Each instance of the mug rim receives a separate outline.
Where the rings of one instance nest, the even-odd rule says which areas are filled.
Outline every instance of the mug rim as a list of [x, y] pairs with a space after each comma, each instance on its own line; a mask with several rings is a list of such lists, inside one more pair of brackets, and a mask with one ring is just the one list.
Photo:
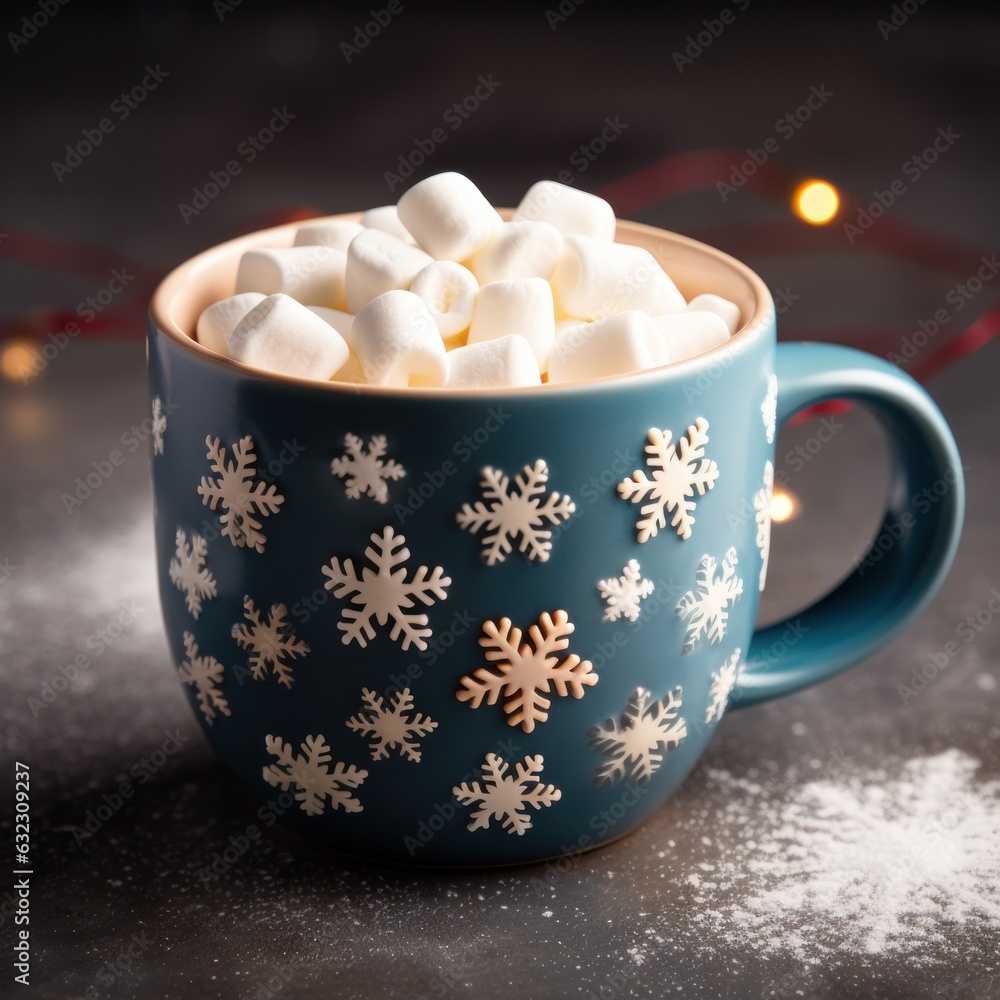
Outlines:
[[[739, 274], [753, 290], [754, 309], [746, 321], [726, 342], [696, 356], [635, 372], [527, 386], [450, 389], [446, 387], [396, 387], [315, 379], [270, 372], [219, 354], [201, 344], [171, 319], [169, 307], [189, 281], [191, 273], [211, 265], [216, 259], [265, 245], [265, 241], [286, 236], [305, 224], [339, 221], [358, 222], [363, 213], [356, 211], [298, 220], [244, 234], [214, 245], [184, 260], [162, 278], [151, 296], [148, 315], [151, 326], [158, 333], [208, 363], [243, 377], [337, 394], [366, 395], [411, 399], [456, 400], [562, 393], [620, 386], [639, 386], [673, 375], [682, 375], [713, 364], [726, 354], [739, 355], [749, 341], [759, 334], [773, 319], [773, 302], [767, 284], [749, 265], [717, 248], [679, 233], [631, 220], [616, 219], [615, 242], [631, 243], [619, 237], [630, 235], [658, 240], [707, 257]], [[507, 221], [513, 214], [513, 208], [499, 208], [498, 212]]]

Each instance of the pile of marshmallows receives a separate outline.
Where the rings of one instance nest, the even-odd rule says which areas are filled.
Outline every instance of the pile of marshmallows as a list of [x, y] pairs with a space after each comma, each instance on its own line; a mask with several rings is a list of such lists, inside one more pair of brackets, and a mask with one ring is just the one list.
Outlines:
[[740, 307], [714, 294], [699, 294], [688, 303], [648, 250], [614, 241], [617, 219], [605, 200], [550, 180], [531, 186], [510, 221], [504, 221], [471, 180], [456, 172], [445, 172], [424, 179], [405, 192], [397, 204], [368, 210], [358, 223], [336, 219], [304, 224], [297, 230], [292, 247], [248, 250], [239, 262], [234, 295], [207, 307], [197, 322], [197, 340], [206, 347], [248, 365], [282, 375], [396, 387], [499, 388], [537, 385], [635, 372], [696, 356], [726, 341], [740, 325]]

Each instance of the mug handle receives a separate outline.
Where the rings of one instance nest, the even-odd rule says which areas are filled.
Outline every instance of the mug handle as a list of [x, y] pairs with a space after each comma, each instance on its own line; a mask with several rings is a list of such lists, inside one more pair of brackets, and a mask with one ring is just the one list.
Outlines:
[[944, 417], [926, 392], [910, 377], [884, 359], [838, 345], [799, 342], [778, 344], [776, 363], [778, 386], [777, 422], [779, 426], [807, 407], [833, 399], [848, 399], [865, 405], [881, 422], [890, 444], [892, 468], [885, 513], [878, 533], [854, 571], [825, 596], [792, 617], [755, 632], [731, 702], [732, 707], [744, 707], [790, 693], [827, 678], [865, 658], [894, 639], [925, 608], [942, 584], [956, 552], [964, 515], [964, 479], [958, 449]]

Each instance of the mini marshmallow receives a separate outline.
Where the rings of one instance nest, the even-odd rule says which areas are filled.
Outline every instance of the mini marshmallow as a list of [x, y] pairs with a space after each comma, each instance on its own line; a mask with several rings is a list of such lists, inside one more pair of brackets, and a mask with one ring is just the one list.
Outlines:
[[471, 324], [468, 341], [470, 345], [514, 334], [523, 336], [532, 347], [539, 370], [543, 372], [547, 370], [548, 358], [555, 336], [555, 321], [552, 291], [548, 282], [541, 278], [524, 278], [491, 282], [481, 286]]
[[477, 299], [479, 287], [477, 280], [471, 271], [455, 261], [434, 261], [421, 270], [411, 284], [410, 291], [419, 296], [429, 308], [442, 339], [453, 338], [467, 330], [471, 322]]
[[394, 289], [379, 295], [366, 304], [356, 315], [352, 329], [353, 347], [368, 383], [395, 387], [419, 386], [440, 387], [447, 383], [449, 364], [446, 351], [430, 310], [420, 297], [409, 291]]
[[331, 381], [348, 383], [353, 384], [366, 384], [366, 380], [360, 363], [356, 356], [352, 351], [347, 361], [340, 369], [331, 376]]
[[565, 236], [581, 235], [608, 242], [613, 241], [616, 233], [616, 220], [614, 210], [608, 202], [592, 194], [549, 180], [542, 180], [531, 186], [521, 201], [513, 216], [514, 221], [539, 221], [551, 224]]
[[307, 223], [299, 227], [294, 240], [294, 246], [307, 246], [316, 245], [331, 246], [346, 251], [351, 240], [365, 228], [360, 224], [343, 220], [331, 220], [333, 221]]
[[532, 346], [521, 336], [514, 334], [483, 342], [457, 348], [449, 353], [450, 372], [446, 388], [503, 388], [541, 384], [540, 375]]
[[255, 291], [268, 296], [281, 293], [292, 297], [304, 305], [316, 305], [339, 309], [344, 307], [346, 259], [346, 253], [334, 247], [324, 246], [300, 246], [287, 248], [250, 250], [243, 254], [238, 267], [236, 282], [236, 293]]
[[469, 268], [481, 284], [498, 280], [531, 277], [550, 279], [563, 248], [563, 238], [558, 229], [546, 222], [524, 221], [505, 222], [493, 238], [480, 250], [470, 258]]
[[[557, 263], [552, 280], [557, 305], [568, 314], [590, 322], [625, 310], [640, 310], [650, 314], [662, 296], [669, 291], [670, 280], [648, 250], [627, 244], [608, 243], [585, 236], [569, 236], [565, 238], [564, 252]], [[681, 297], [679, 308], [684, 308], [684, 301]]]
[[557, 338], [550, 353], [549, 368], [549, 383], [624, 374], [664, 365], [672, 359], [663, 337], [656, 323], [644, 311], [630, 310], [609, 316], [603, 319], [564, 330]]
[[265, 295], [257, 292], [245, 292], [219, 301], [207, 307], [201, 314], [197, 322], [196, 337], [198, 342], [218, 354], [228, 356], [228, 341], [233, 331], [246, 314], [255, 306], [265, 299]]
[[424, 179], [403, 193], [397, 205], [400, 219], [422, 248], [435, 258], [464, 262], [486, 244], [501, 228], [503, 220], [474, 183], [458, 172], [444, 172]]
[[648, 312], [653, 316], [658, 316], [685, 310], [687, 306], [684, 297], [670, 277], [661, 269], [654, 279], [657, 285], [656, 299], [652, 307]]
[[390, 290], [408, 290], [417, 274], [433, 261], [432, 257], [417, 247], [381, 230], [372, 228], [365, 230], [351, 241], [347, 254], [346, 277], [346, 299], [347, 311], [356, 315], [362, 307], [378, 296]]
[[355, 316], [343, 311], [317, 306], [308, 306], [307, 308], [333, 327], [344, 339], [351, 346], [351, 330]]
[[724, 320], [714, 312], [703, 310], [669, 314], [665, 316], [655, 317], [653, 321], [663, 336], [669, 352], [671, 361], [679, 361], [696, 356], [724, 343], [729, 339], [730, 331]]
[[363, 213], [361, 220], [362, 227], [376, 229], [390, 234], [412, 245], [416, 242], [413, 237], [400, 220], [397, 205], [387, 205], [370, 209]]
[[231, 356], [239, 361], [274, 373], [311, 379], [327, 380], [348, 361], [350, 352], [347, 343], [330, 325], [290, 296], [280, 293], [265, 298], [242, 319], [230, 337], [229, 348]]
[[[714, 313], [719, 316], [727, 325], [730, 335], [734, 335], [739, 327], [741, 318], [740, 307], [731, 301], [710, 293], [703, 293], [694, 297], [685, 308], [689, 312], [706, 311]], [[658, 311], [655, 315], [662, 315]]]

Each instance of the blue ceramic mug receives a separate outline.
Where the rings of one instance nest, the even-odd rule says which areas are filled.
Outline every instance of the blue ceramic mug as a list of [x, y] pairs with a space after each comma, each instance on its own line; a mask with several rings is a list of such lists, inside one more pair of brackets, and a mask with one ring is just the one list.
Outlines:
[[[167, 639], [195, 715], [226, 768], [258, 804], [262, 824], [278, 821], [313, 841], [354, 856], [416, 864], [489, 865], [529, 862], [586, 850], [630, 832], [662, 804], [692, 770], [728, 705], [746, 706], [818, 682], [889, 643], [932, 598], [953, 560], [963, 517], [963, 485], [957, 447], [939, 411], [920, 386], [881, 359], [845, 348], [799, 343], [776, 345], [774, 305], [763, 281], [744, 264], [693, 240], [646, 226], [621, 221], [616, 239], [651, 249], [687, 297], [710, 290], [739, 304], [743, 326], [728, 343], [697, 358], [630, 376], [503, 391], [393, 390], [270, 376], [209, 352], [192, 339], [199, 311], [232, 292], [239, 256], [250, 247], [291, 245], [294, 225], [258, 232], [211, 249], [173, 270], [154, 294], [149, 327], [149, 381], [155, 426], [152, 460], [159, 578]], [[798, 618], [801, 624], [790, 642], [786, 622], [753, 632], [767, 567], [776, 428], [802, 409], [834, 397], [866, 405], [887, 429], [895, 459], [884, 521], [895, 539]], [[943, 483], [940, 503], [920, 505], [921, 490]]]

